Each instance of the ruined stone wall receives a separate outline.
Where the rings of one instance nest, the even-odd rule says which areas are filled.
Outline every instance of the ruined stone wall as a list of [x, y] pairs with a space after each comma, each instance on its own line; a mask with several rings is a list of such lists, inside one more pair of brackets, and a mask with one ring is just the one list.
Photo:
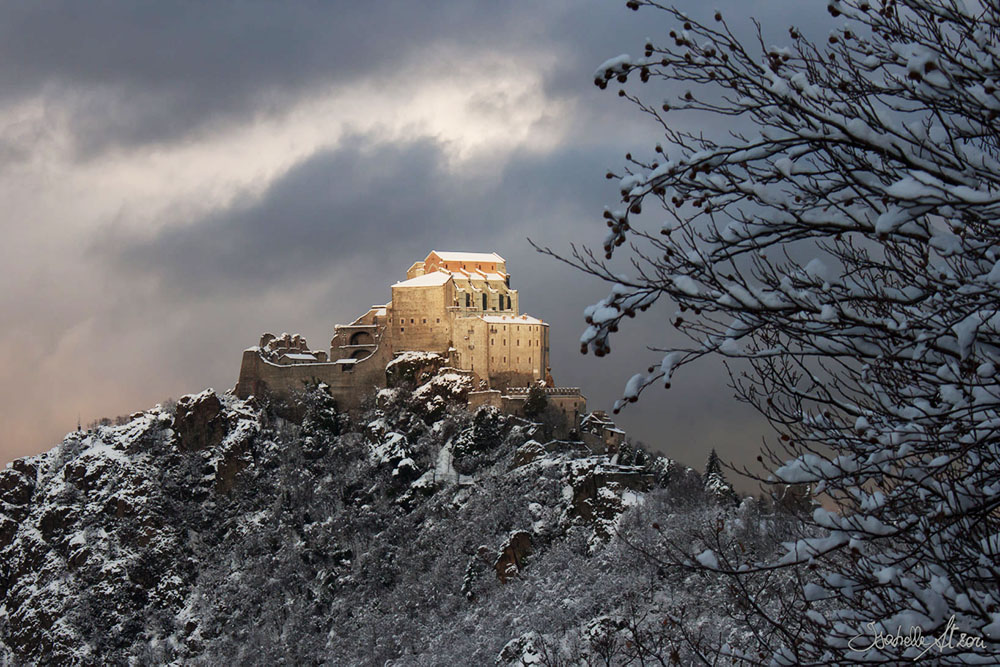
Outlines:
[[[341, 349], [346, 346], [350, 346], [352, 339], [358, 332], [369, 333], [361, 340], [355, 342], [369, 342], [373, 343], [379, 338], [383, 336], [384, 328], [391, 317], [391, 306], [381, 307], [375, 306], [349, 325], [335, 325], [335, 332], [330, 342], [330, 359], [334, 360], [347, 356], [351, 356], [351, 350]], [[386, 314], [379, 315], [382, 311]]]
[[370, 389], [386, 387], [385, 366], [393, 358], [386, 346], [380, 346], [373, 355], [352, 365], [329, 363], [313, 363], [290, 365], [278, 365], [262, 359], [256, 347], [244, 351], [239, 378], [235, 390], [236, 395], [241, 398], [269, 395], [287, 395], [304, 389], [308, 384], [321, 382], [328, 385], [339, 406], [345, 409], [356, 409]]
[[580, 433], [580, 438], [584, 443], [592, 452], [600, 454], [608, 453], [612, 455], [619, 452], [626, 436], [621, 430], [602, 428], [599, 433], [587, 432]]

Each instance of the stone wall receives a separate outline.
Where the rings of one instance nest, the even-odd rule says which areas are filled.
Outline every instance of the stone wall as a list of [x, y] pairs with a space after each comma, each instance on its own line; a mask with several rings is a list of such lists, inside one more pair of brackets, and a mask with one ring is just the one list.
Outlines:
[[532, 318], [523, 320], [513, 318], [500, 318], [500, 321], [492, 317], [485, 321], [484, 340], [487, 350], [485, 355], [492, 386], [502, 389], [511, 386], [526, 386], [545, 379], [545, 373], [548, 363], [548, 326]]
[[[453, 274], [453, 281], [456, 290], [451, 304], [467, 314], [496, 314], [517, 315], [519, 311], [519, 299], [517, 290], [509, 288], [506, 280], [489, 280], [477, 274], [468, 277], [462, 274]], [[483, 294], [486, 296], [484, 309]]]
[[450, 281], [442, 285], [421, 287], [393, 287], [392, 320], [389, 324], [387, 336], [394, 351], [418, 351], [437, 352], [446, 351], [452, 344], [452, 317], [446, 306], [453, 300], [454, 286]]
[[485, 390], [483, 391], [474, 391], [469, 393], [467, 405], [470, 411], [474, 411], [480, 407], [485, 406], [490, 406], [502, 411], [503, 405], [503, 398], [500, 390]]
[[[558, 437], [568, 437], [571, 431], [576, 431], [579, 425], [581, 416], [586, 413], [586, 399], [577, 388], [546, 387], [544, 389], [548, 403], [564, 417], [564, 427], [557, 432]], [[501, 409], [505, 413], [524, 416], [524, 407], [528, 394], [524, 387], [521, 391], [511, 392], [503, 395]]]
[[356, 409], [371, 389], [386, 387], [385, 366], [392, 358], [392, 354], [384, 346], [380, 346], [371, 356], [352, 364], [339, 364], [334, 362], [287, 365], [277, 365], [260, 357], [258, 348], [250, 348], [243, 353], [240, 375], [234, 394], [244, 399], [250, 396], [286, 395], [303, 390], [308, 384], [325, 383], [330, 387], [330, 393], [343, 409]]

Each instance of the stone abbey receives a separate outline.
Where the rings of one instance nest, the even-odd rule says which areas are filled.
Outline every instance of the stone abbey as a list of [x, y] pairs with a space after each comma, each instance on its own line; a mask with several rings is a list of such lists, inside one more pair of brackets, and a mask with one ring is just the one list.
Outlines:
[[512, 289], [504, 258], [494, 253], [452, 252], [433, 251], [422, 261], [415, 262], [406, 272], [406, 279], [391, 286], [391, 302], [374, 306], [350, 324], [335, 326], [329, 350], [311, 350], [300, 336], [263, 334], [259, 346], [245, 350], [235, 394], [244, 398], [251, 395], [286, 394], [301, 389], [308, 383], [325, 383], [334, 397], [346, 408], [355, 408], [368, 390], [387, 386], [386, 365], [404, 353], [436, 353], [452, 368], [472, 376], [474, 391], [470, 393], [470, 404], [490, 404], [515, 413], [529, 386], [543, 383], [548, 396], [574, 424], [585, 410], [585, 399], [576, 388], [555, 388], [549, 368], [549, 327], [543, 320], [520, 313], [517, 290]]

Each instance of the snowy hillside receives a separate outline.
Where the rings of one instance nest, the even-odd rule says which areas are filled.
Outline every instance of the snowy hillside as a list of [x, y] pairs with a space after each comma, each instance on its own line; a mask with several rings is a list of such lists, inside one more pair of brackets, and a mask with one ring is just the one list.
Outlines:
[[[738, 643], [748, 629], [729, 619], [724, 584], [701, 573], [661, 568], [654, 556], [669, 540], [696, 548], [698, 527], [720, 520], [752, 548], [766, 550], [795, 523], [789, 516], [768, 513], [755, 502], [706, 492], [699, 474], [666, 460], [630, 449], [612, 459], [570, 442], [539, 442], [539, 426], [485, 408], [472, 415], [456, 403], [428, 405], [413, 397], [431, 393], [412, 388], [373, 395], [363, 419], [351, 421], [320, 390], [304, 396], [294, 408], [256, 405], [209, 391], [132, 416], [124, 424], [71, 434], [49, 453], [16, 461], [0, 474], [0, 663], [159, 664], [165, 663], [294, 664], [509, 664], [604, 661], [625, 665], [650, 655], [683, 657], [685, 648], [670, 619], [683, 616], [705, 630]], [[301, 414], [299, 424], [278, 416]]]

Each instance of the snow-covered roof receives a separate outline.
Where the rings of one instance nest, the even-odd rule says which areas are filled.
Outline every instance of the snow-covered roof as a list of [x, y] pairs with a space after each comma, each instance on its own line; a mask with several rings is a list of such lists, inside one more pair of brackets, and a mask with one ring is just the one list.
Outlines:
[[599, 414], [596, 412], [589, 412], [581, 419], [581, 424], [586, 425], [601, 425], [608, 426], [606, 425], [614, 426], [613, 421], [605, 414]]
[[357, 363], [359, 359], [351, 358], [341, 358], [336, 360], [335, 364], [348, 364], [352, 365]]
[[301, 353], [285, 353], [281, 355], [281, 358], [285, 358], [293, 360], [302, 361], [317, 361], [317, 357], [313, 354]]
[[436, 271], [431, 273], [416, 277], [396, 283], [392, 286], [420, 287], [427, 286], [437, 286], [445, 284], [452, 276], [449, 272], [441, 271]]
[[502, 316], [498, 315], [481, 315], [480, 317], [485, 321], [489, 323], [512, 324], [521, 324], [548, 325], [541, 320], [527, 315], [512, 316], [506, 315]]
[[434, 250], [431, 254], [436, 254], [442, 261], [477, 262], [506, 262], [503, 258], [495, 253], [458, 252], [448, 251], [438, 251]]

